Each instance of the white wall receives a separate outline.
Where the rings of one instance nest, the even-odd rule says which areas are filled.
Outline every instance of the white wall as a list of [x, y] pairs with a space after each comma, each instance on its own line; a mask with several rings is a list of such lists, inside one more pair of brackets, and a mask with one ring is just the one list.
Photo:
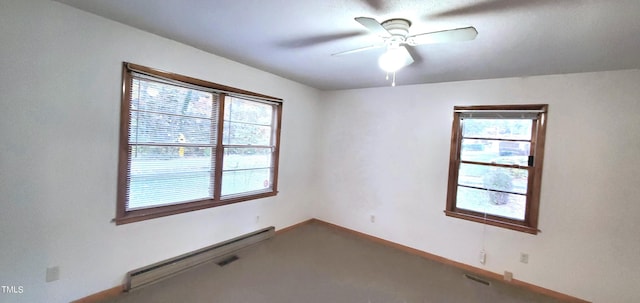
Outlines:
[[[24, 295], [0, 294], [1, 302], [67, 302], [120, 284], [126, 271], [233, 237], [271, 224], [280, 228], [315, 217], [494, 272], [512, 271], [517, 279], [596, 302], [640, 302], [635, 286], [640, 285], [640, 224], [638, 219], [640, 187], [640, 125], [640, 70], [462, 82], [320, 93], [313, 89], [189, 47], [49, 1], [0, 0], [0, 222], [0, 285], [24, 285]], [[280, 174], [280, 194], [276, 197], [119, 226], [110, 223], [115, 211], [121, 61], [132, 62], [285, 99]], [[452, 106], [501, 103], [549, 103], [550, 109], [540, 217], [540, 234], [535, 236], [492, 227], [486, 228], [487, 265], [477, 262], [482, 239], [482, 225], [444, 216]], [[61, 280], [44, 283], [46, 266], [61, 267]], [[517, 262], [521, 251], [531, 254], [528, 266]], [[377, 217], [376, 223], [368, 222], [371, 214]]]
[[[318, 91], [285, 79], [50, 1], [1, 0], [0, 5], [0, 165], [0, 285], [24, 286], [23, 295], [0, 294], [1, 302], [66, 302], [119, 285], [129, 270], [268, 226], [285, 227], [311, 218], [310, 203], [315, 194], [313, 160], [317, 110], [319, 103]], [[280, 173], [280, 195], [274, 197], [119, 226], [109, 222], [115, 216], [121, 67], [123, 60], [282, 98], [284, 99]], [[51, 266], [60, 266], [60, 280], [45, 284], [45, 269]]]
[[[512, 271], [516, 279], [595, 302], [640, 302], [640, 240], [640, 84], [640, 70], [488, 80], [340, 91], [323, 93], [323, 137], [319, 164], [326, 169], [321, 177], [324, 195], [313, 211], [317, 218], [490, 271], [502, 274], [506, 270]], [[546, 155], [543, 171], [539, 228], [543, 233], [534, 235], [493, 227], [486, 227], [485, 245], [488, 256], [486, 265], [479, 264], [478, 258], [482, 243], [483, 225], [444, 216], [453, 105], [514, 104], [520, 103], [549, 103]], [[529, 253], [529, 264], [518, 263], [520, 252]], [[377, 216], [376, 223], [370, 223], [370, 214]]]

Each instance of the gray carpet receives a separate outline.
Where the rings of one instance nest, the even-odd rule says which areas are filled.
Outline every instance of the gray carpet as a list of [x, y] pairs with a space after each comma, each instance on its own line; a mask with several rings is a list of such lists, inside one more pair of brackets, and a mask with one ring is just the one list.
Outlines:
[[471, 302], [511, 303], [524, 302], [561, 302], [555, 299], [531, 292], [497, 281], [490, 280], [490, 287], [466, 278], [462, 270], [421, 258], [319, 223], [311, 223], [299, 227], [237, 253], [239, 259], [222, 267], [212, 262], [152, 285], [122, 295], [106, 302], [169, 303], [213, 302], [228, 303], [276, 302], [339, 303], [404, 303]]

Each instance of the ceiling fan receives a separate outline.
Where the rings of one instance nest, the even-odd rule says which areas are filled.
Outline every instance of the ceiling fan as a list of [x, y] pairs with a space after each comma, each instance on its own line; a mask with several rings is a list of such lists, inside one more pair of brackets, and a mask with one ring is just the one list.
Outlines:
[[400, 69], [413, 63], [414, 59], [407, 49], [407, 46], [412, 47], [427, 44], [452, 42], [474, 40], [478, 33], [474, 27], [467, 27], [410, 35], [409, 34], [409, 29], [411, 25], [411, 21], [399, 18], [390, 19], [381, 23], [372, 18], [366, 17], [357, 17], [355, 20], [373, 33], [382, 38], [382, 42], [364, 47], [332, 54], [332, 56], [340, 56], [380, 48], [386, 47], [386, 52], [380, 56], [378, 62], [380, 67], [387, 72], [387, 79], [390, 72], [394, 75], [392, 85], [395, 86], [395, 73]]

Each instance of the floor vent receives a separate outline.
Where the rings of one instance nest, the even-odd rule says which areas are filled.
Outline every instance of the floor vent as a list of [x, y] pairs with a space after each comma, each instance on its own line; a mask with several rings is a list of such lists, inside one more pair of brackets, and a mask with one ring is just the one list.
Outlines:
[[227, 265], [239, 259], [240, 258], [236, 255], [231, 255], [233, 256], [228, 257], [217, 263], [220, 267]]
[[[211, 261], [232, 253], [240, 249], [272, 237], [275, 233], [275, 227], [269, 227], [250, 233], [216, 244], [166, 260], [133, 270], [127, 273], [125, 285], [125, 291], [130, 291], [175, 275], [200, 264]], [[234, 255], [219, 262], [218, 264], [223, 263], [228, 264], [238, 259], [238, 257]]]
[[464, 274], [464, 278], [465, 276], [466, 278], [485, 285], [487, 286], [489, 286], [492, 284], [488, 281], [487, 281], [475, 276], [467, 274]]

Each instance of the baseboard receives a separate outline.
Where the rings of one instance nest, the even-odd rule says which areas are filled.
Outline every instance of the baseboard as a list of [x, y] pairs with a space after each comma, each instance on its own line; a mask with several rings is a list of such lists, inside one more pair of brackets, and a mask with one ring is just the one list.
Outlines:
[[275, 235], [275, 228], [271, 226], [248, 233], [192, 251], [173, 257], [131, 270], [126, 274], [125, 283], [125, 291], [127, 292], [153, 284], [180, 274], [200, 265], [214, 261], [229, 255], [248, 247], [271, 238]]
[[[281, 234], [311, 223], [317, 223], [325, 225], [335, 229], [350, 233], [369, 240], [431, 260], [448, 265], [453, 266], [474, 274], [488, 278], [498, 280], [524, 288], [530, 291], [546, 295], [565, 302], [576, 303], [591, 303], [591, 302], [558, 292], [512, 278], [510, 282], [504, 281], [502, 275], [455, 261], [436, 255], [373, 236], [324, 221], [313, 218], [276, 231], [276, 235]], [[100, 292], [72, 302], [70, 303], [92, 303], [96, 302], [117, 296], [123, 292], [124, 286], [116, 286], [116, 287]]]
[[[93, 303], [112, 298], [121, 294], [124, 292], [124, 285], [120, 285], [122, 286], [117, 286], [88, 296], [71, 302], [72, 303]], [[315, 222], [315, 219], [311, 219], [298, 223], [276, 231], [276, 234], [281, 234], [295, 229], [299, 227], [310, 223]]]
[[456, 267], [465, 271], [481, 276], [492, 279], [503, 281], [503, 282], [521, 287], [533, 292], [543, 294], [565, 302], [578, 303], [591, 303], [591, 302], [555, 291], [548, 289], [519, 280], [513, 279], [510, 281], [504, 281], [502, 275], [455, 261], [436, 255], [373, 236], [324, 221], [317, 219], [312, 219], [303, 223], [316, 222], [330, 227], [336, 229], [347, 232], [372, 241], [415, 255], [444, 264]]
[[121, 284], [121, 286], [117, 286], [110, 289], [105, 290], [88, 296], [71, 302], [72, 303], [92, 303], [97, 302], [115, 297], [123, 293], [124, 288]]
[[312, 219], [314, 218], [308, 220], [289, 226], [282, 229], [276, 230], [276, 235], [279, 234], [281, 234], [295, 229], [301, 226], [315, 222], [319, 220], [315, 219]]

